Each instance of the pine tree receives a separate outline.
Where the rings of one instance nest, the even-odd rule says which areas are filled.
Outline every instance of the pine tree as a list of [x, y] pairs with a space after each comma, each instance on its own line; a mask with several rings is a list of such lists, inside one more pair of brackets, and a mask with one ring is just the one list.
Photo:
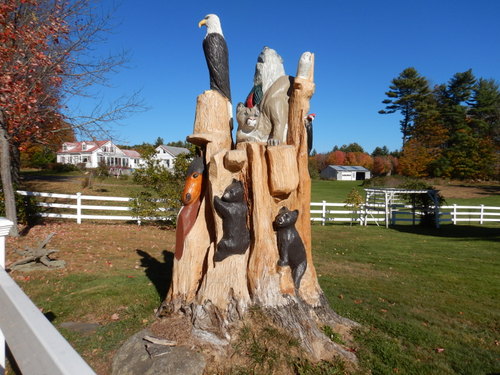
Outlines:
[[426, 110], [431, 92], [427, 79], [419, 74], [415, 68], [411, 67], [405, 69], [397, 78], [393, 79], [389, 90], [385, 94], [389, 97], [381, 102], [386, 105], [385, 109], [378, 112], [381, 114], [391, 114], [396, 112], [400, 112], [404, 118], [400, 121], [401, 129], [403, 136], [403, 146], [408, 141], [411, 132], [415, 124], [415, 121], [419, 113]]
[[443, 123], [449, 134], [441, 160], [437, 163], [439, 168], [443, 173], [445, 177], [461, 179], [469, 179], [484, 178], [490, 173], [481, 169], [484, 158], [489, 159], [489, 155], [482, 155], [481, 147], [485, 146], [478, 133], [474, 131], [473, 118], [470, 112], [470, 104], [473, 100], [473, 94], [476, 89], [476, 79], [470, 69], [464, 72], [457, 73], [450, 79], [447, 85], [441, 85], [436, 91], [436, 95]]
[[500, 147], [500, 93], [499, 84], [495, 81], [491, 79], [482, 79], [481, 77], [473, 91], [471, 103], [471, 108], [469, 112], [473, 120], [471, 124], [474, 130], [479, 136], [491, 138], [497, 145], [497, 147]]
[[371, 156], [375, 157], [378, 156], [388, 156], [389, 154], [389, 150], [385, 144], [382, 148], [380, 147], [376, 147], [372, 153]]

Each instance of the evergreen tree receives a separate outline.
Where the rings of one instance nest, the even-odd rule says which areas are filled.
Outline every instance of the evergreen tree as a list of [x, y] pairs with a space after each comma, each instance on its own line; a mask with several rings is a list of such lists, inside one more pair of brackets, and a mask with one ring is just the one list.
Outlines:
[[378, 147], [375, 148], [371, 155], [372, 156], [374, 157], [379, 156], [388, 156], [389, 154], [389, 150], [385, 144], [382, 148]]
[[500, 148], [500, 91], [498, 83], [491, 79], [482, 79], [481, 77], [473, 91], [471, 103], [471, 108], [469, 112], [472, 118], [472, 122], [471, 125], [476, 133], [481, 137], [488, 137], [496, 144], [497, 150]]
[[474, 134], [478, 140], [482, 157], [480, 158], [478, 166], [482, 173], [480, 177], [489, 179], [494, 178], [498, 179], [500, 175], [500, 91], [498, 83], [491, 79], [484, 79], [480, 78], [473, 91], [471, 105], [469, 112], [471, 119], [470, 125]]
[[457, 73], [451, 78], [446, 86], [441, 85], [436, 92], [437, 100], [439, 104], [439, 109], [443, 123], [449, 134], [442, 157], [437, 163], [438, 170], [442, 172], [445, 177], [464, 179], [470, 179], [477, 178], [485, 173], [480, 171], [479, 165], [481, 157], [479, 148], [481, 143], [474, 132], [471, 126], [471, 118], [469, 114], [469, 103], [472, 99], [472, 96], [475, 89], [476, 79], [470, 69], [464, 72]]
[[[359, 152], [364, 153], [364, 149], [359, 144], [354, 142], [355, 143], [351, 143], [348, 145], [341, 145], [343, 146], [339, 148], [341, 149], [336, 148], [340, 151], [345, 152]], [[336, 151], [335, 147], [333, 151]]]
[[157, 141], [156, 139], [154, 146], [155, 148], [159, 146], [164, 144], [164, 139], [161, 137], [157, 137]]
[[411, 67], [405, 69], [397, 78], [393, 79], [390, 86], [390, 90], [385, 93], [387, 97], [382, 103], [386, 105], [385, 109], [378, 112], [382, 114], [391, 114], [396, 112], [400, 112], [404, 118], [400, 121], [401, 129], [403, 136], [403, 146], [407, 141], [414, 126], [415, 120], [419, 113], [426, 110], [431, 92], [427, 79], [419, 74], [415, 68]]

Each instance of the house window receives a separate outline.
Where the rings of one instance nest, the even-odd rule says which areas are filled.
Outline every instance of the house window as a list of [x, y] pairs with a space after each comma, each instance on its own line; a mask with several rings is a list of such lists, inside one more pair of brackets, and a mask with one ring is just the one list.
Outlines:
[[82, 162], [87, 163], [89, 161], [87, 156], [83, 156], [82, 158]]
[[87, 150], [87, 144], [85, 143], [82, 144], [82, 149], [83, 151]]
[[167, 158], [166, 163], [167, 168], [170, 168], [170, 160], [168, 159]]
[[63, 151], [67, 151], [68, 148], [66, 144], [63, 144], [63, 148], [62, 146], [63, 150]]

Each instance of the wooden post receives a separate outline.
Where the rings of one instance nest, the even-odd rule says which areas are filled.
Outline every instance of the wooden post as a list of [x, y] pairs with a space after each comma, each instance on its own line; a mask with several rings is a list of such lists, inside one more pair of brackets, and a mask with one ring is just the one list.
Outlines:
[[324, 227], [326, 220], [326, 202], [324, 199], [322, 202], [322, 224]]
[[81, 216], [82, 212], [81, 205], [82, 201], [80, 192], [77, 192], [76, 195], [76, 199], [77, 207], [76, 211], [77, 219], [77, 224], [81, 224], [81, 220], [82, 220]]

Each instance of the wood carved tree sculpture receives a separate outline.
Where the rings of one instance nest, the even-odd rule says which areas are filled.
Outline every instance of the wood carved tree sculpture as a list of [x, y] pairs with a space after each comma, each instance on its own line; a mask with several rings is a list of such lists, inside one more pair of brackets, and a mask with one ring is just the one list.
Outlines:
[[[310, 179], [308, 171], [308, 149], [305, 122], [309, 108], [309, 101], [314, 91], [314, 55], [306, 51], [300, 59], [296, 77], [286, 77], [289, 83], [288, 98], [287, 131], [283, 142], [252, 141], [233, 144], [228, 99], [215, 90], [206, 91], [197, 98], [194, 132], [186, 139], [201, 148], [205, 166], [203, 190], [199, 207], [193, 225], [181, 236], [183, 251], [174, 258], [172, 282], [166, 299], [162, 304], [161, 315], [179, 313], [188, 316], [195, 330], [223, 341], [230, 341], [232, 328], [243, 319], [250, 307], [256, 306], [276, 324], [297, 337], [312, 359], [329, 359], [336, 354], [350, 361], [356, 361], [354, 354], [325, 337], [321, 329], [325, 324], [344, 333], [356, 324], [332, 311], [319, 285], [312, 257], [310, 217]], [[261, 107], [266, 105], [266, 95], [264, 91]]]

